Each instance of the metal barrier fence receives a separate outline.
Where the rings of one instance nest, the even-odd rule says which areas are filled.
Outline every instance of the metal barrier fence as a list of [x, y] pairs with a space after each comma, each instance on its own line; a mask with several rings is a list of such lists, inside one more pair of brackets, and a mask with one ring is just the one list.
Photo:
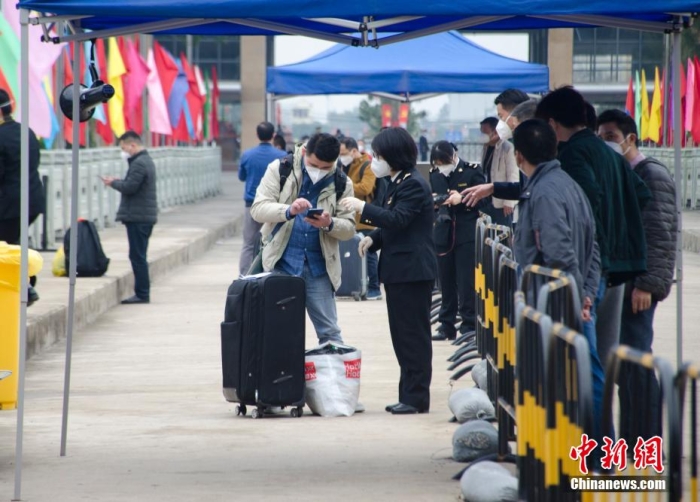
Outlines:
[[[690, 451], [688, 457], [689, 464], [687, 485], [689, 486], [690, 496], [691, 502], [698, 502], [700, 495], [700, 488], [698, 484], [698, 411], [697, 402], [698, 398], [697, 389], [697, 383], [700, 378], [700, 367], [690, 364], [685, 364], [679, 371], [676, 380], [676, 388], [678, 392], [678, 403], [680, 408], [681, 434], [686, 430], [684, 424], [689, 423], [689, 441]], [[689, 408], [686, 416], [686, 393], [688, 386], [690, 382]], [[683, 477], [681, 480], [681, 488], [686, 487], [686, 481]]]
[[[159, 209], [190, 203], [218, 194], [221, 190], [221, 150], [217, 147], [169, 147], [148, 149], [156, 166]], [[120, 200], [120, 193], [103, 185], [100, 176], [125, 176], [128, 164], [123, 161], [118, 148], [81, 149], [80, 158], [80, 184], [78, 189], [80, 217], [94, 222], [98, 229], [113, 226]], [[72, 161], [71, 150], [50, 150], [42, 152], [40, 175], [44, 178], [47, 197], [47, 213], [38, 218], [29, 229], [33, 247], [54, 247], [70, 226], [70, 212]]]
[[[698, 191], [698, 183], [700, 176], [700, 148], [685, 148], [681, 150], [681, 161], [683, 177], [682, 182], [682, 189], [683, 201], [685, 201], [685, 207], [696, 209], [700, 200], [700, 194]], [[653, 157], [660, 161], [668, 167], [672, 178], [674, 175], [674, 152], [673, 148], [639, 148], [644, 155]]]
[[549, 315], [555, 322], [559, 322], [579, 332], [582, 332], [581, 307], [577, 285], [572, 277], [564, 272], [536, 265], [528, 265], [524, 270], [521, 283], [521, 288], [528, 304]]
[[[668, 502], [676, 502], [682, 499], [681, 472], [682, 440], [681, 435], [681, 419], [674, 373], [670, 363], [649, 353], [644, 353], [625, 346], [618, 346], [608, 359], [603, 398], [603, 431], [612, 431], [614, 426], [614, 387], [619, 380], [621, 366], [626, 365], [649, 372], [658, 377], [660, 393], [655, 402], [650, 395], [640, 396], [632, 401], [632, 409], [619, 409], [617, 432], [621, 432], [620, 441], [624, 440], [629, 448], [634, 448], [630, 443], [634, 442], [635, 458], [638, 450], [643, 447], [661, 467], [664, 456], [668, 466], [662, 469], [667, 479], [666, 489]], [[650, 444], [655, 438], [644, 437], [643, 431], [655, 407], [658, 408], [663, 440], [663, 451], [653, 452]], [[616, 475], [634, 475], [645, 477], [659, 471], [632, 469], [622, 472], [617, 464], [615, 471]], [[640, 446], [639, 441], [645, 442]]]

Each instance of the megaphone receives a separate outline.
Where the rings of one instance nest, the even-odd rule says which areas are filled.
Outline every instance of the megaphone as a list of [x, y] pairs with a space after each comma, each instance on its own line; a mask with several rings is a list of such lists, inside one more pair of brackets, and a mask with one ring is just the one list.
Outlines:
[[84, 84], [70, 84], [64, 88], [61, 93], [59, 102], [62, 112], [68, 119], [73, 120], [73, 85], [80, 85], [79, 112], [79, 122], [85, 122], [92, 118], [95, 112], [96, 107], [101, 103], [106, 103], [109, 99], [113, 97], [115, 92], [113, 86], [106, 84], [97, 79], [89, 89]]

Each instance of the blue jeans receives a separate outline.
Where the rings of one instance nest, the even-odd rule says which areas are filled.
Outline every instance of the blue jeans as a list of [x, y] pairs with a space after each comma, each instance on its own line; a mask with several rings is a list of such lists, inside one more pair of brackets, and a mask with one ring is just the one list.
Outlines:
[[373, 252], [367, 252], [366, 256], [367, 260], [368, 286], [368, 292], [380, 292], [380, 285], [378, 271], [378, 256], [376, 251]]
[[[620, 367], [618, 376], [620, 409], [620, 437], [625, 439], [629, 445], [635, 444], [636, 440], [640, 436], [646, 440], [654, 436], [661, 436], [660, 388], [655, 371], [623, 362]], [[649, 309], [635, 314], [632, 310], [631, 299], [632, 285], [627, 283], [624, 296], [621, 323], [620, 343], [641, 351], [651, 353], [653, 340], [653, 322], [657, 301], [653, 300]]]
[[153, 228], [153, 224], [125, 222], [129, 246], [129, 258], [131, 263], [134, 276], [135, 285], [134, 290], [137, 297], [144, 300], [150, 300], [150, 282], [147, 257], [148, 244]]
[[330, 280], [329, 276], [325, 274], [319, 277], [314, 278], [308, 266], [305, 262], [302, 278], [306, 281], [306, 310], [314, 326], [320, 344], [330, 341], [338, 343], [342, 343], [341, 331], [338, 325], [337, 318], [337, 313], [334, 289]]
[[602, 417], [603, 419], [602, 407], [603, 393], [605, 381], [605, 372], [600, 360], [597, 348], [596, 323], [597, 318], [596, 311], [600, 302], [605, 294], [606, 284], [606, 280], [602, 278], [599, 287], [596, 298], [591, 309], [591, 320], [583, 323], [583, 333], [589, 345], [590, 360], [592, 375], [593, 399], [594, 412], [593, 413], [593, 438], [597, 441], [599, 445], [603, 445], [602, 434]]

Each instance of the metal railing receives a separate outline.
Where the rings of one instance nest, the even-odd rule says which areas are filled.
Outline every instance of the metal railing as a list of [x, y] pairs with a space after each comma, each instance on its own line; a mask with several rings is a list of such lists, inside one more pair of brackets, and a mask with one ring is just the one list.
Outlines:
[[[156, 165], [158, 204], [160, 210], [197, 201], [221, 193], [221, 150], [217, 147], [162, 147], [148, 150]], [[121, 159], [119, 148], [101, 148], [80, 150], [79, 217], [93, 221], [98, 229], [113, 226], [121, 197], [118, 192], [103, 185], [100, 176], [110, 176], [123, 177], [127, 170], [127, 163]], [[32, 247], [52, 248], [62, 239], [70, 225], [71, 175], [71, 151], [67, 150], [43, 151], [39, 170], [45, 185], [47, 213], [39, 217], [29, 229]]]
[[[683, 176], [682, 183], [682, 199], [685, 203], [685, 208], [695, 209], [697, 208], [700, 196], [698, 192], [698, 183], [700, 176], [700, 148], [684, 148], [681, 152], [681, 160]], [[646, 156], [654, 157], [668, 167], [672, 178], [674, 175], [674, 148], [640, 148], [640, 151]]]

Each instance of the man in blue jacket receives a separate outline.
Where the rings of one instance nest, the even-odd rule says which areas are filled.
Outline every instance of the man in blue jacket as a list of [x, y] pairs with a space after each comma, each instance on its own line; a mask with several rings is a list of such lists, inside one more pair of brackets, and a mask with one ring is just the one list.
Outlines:
[[269, 122], [261, 122], [257, 127], [256, 131], [260, 142], [258, 146], [245, 151], [241, 157], [238, 172], [238, 179], [245, 182], [245, 210], [243, 234], [243, 246], [240, 257], [239, 265], [240, 275], [246, 275], [255, 257], [256, 248], [260, 238], [261, 224], [252, 219], [250, 209], [255, 199], [257, 189], [268, 167], [272, 162], [285, 156], [286, 152], [276, 148], [272, 144], [273, 137], [275, 132], [273, 124]]

